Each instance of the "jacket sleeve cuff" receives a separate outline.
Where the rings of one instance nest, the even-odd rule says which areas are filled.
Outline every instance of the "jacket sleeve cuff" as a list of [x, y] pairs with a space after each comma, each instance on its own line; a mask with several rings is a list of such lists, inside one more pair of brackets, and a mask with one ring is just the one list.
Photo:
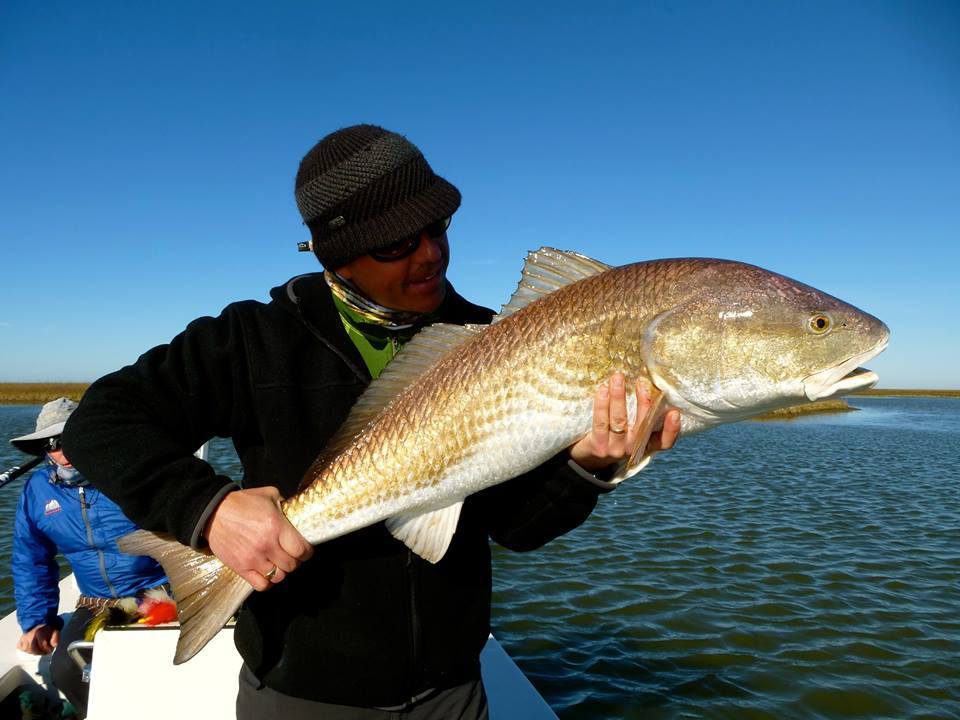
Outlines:
[[571, 459], [567, 463], [568, 467], [575, 472], [578, 476], [600, 489], [603, 493], [607, 493], [613, 490], [617, 487], [618, 483], [606, 481], [584, 469], [577, 463]]
[[210, 500], [200, 515], [192, 533], [190, 539], [190, 546], [195, 549], [203, 549], [207, 547], [207, 542], [203, 535], [206, 524], [212, 514], [226, 495], [236, 490], [239, 490], [239, 486], [235, 483], [229, 482], [222, 487]]
[[29, 618], [22, 621], [18, 620], [23, 635], [40, 626], [49, 626], [60, 631], [64, 624], [63, 619], [57, 615], [57, 610], [55, 607], [52, 611], [48, 611], [43, 617], [35, 618]]

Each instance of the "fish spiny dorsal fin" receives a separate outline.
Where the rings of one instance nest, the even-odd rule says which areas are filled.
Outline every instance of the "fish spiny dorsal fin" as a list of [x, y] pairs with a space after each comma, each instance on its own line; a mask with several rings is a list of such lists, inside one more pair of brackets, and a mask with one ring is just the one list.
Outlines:
[[327, 444], [303, 482], [309, 484], [309, 477], [331, 457], [343, 450], [386, 407], [402, 392], [420, 377], [423, 373], [443, 356], [475, 335], [486, 327], [482, 325], [458, 325], [438, 323], [424, 328], [408, 342], [388, 365], [377, 379], [373, 381], [355, 403], [345, 421]]
[[539, 250], [528, 252], [520, 281], [516, 290], [508, 303], [503, 306], [492, 322], [497, 322], [539, 299], [565, 286], [608, 270], [611, 266], [577, 253], [542, 246]]

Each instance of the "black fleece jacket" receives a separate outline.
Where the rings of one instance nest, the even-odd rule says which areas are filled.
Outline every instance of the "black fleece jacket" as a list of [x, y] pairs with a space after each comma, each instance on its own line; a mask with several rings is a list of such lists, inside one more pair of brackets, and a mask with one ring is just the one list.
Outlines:
[[[171, 533], [185, 544], [196, 540], [209, 509], [234, 483], [191, 454], [212, 437], [231, 437], [243, 466], [243, 487], [275, 485], [285, 497], [295, 492], [304, 473], [371, 379], [359, 353], [346, 335], [321, 273], [298, 277], [272, 291], [270, 304], [244, 300], [227, 306], [218, 318], [198, 318], [170, 343], [149, 350], [134, 363], [93, 383], [65, 428], [64, 448], [74, 464], [143, 528]], [[489, 632], [491, 581], [489, 538], [513, 550], [532, 550], [583, 523], [594, 507], [600, 490], [571, 471], [562, 454], [536, 470], [468, 498], [448, 553], [435, 566], [416, 556], [378, 524], [317, 546], [314, 556], [278, 586], [249, 598], [240, 614], [234, 639], [245, 662], [267, 686], [289, 695], [345, 705], [379, 707], [398, 705], [430, 688], [443, 688], [479, 676], [479, 654]], [[493, 312], [467, 302], [449, 287], [440, 320], [461, 324], [490, 322]]]

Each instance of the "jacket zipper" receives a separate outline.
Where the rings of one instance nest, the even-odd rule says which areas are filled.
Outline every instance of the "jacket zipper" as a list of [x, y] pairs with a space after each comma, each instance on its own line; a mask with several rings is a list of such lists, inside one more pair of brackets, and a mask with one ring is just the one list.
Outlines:
[[406, 567], [409, 586], [410, 616], [411, 660], [411, 682], [410, 691], [413, 696], [422, 689], [418, 686], [423, 680], [418, 671], [420, 664], [421, 629], [417, 609], [417, 602], [414, 560], [414, 553], [408, 549]]
[[118, 597], [117, 593], [110, 580], [105, 567], [105, 557], [103, 551], [95, 546], [93, 533], [87, 511], [89, 506], [86, 501], [85, 492], [85, 488], [81, 485], [78, 489], [82, 516], [86, 531], [87, 539], [88, 543], [92, 549], [96, 549], [101, 576], [106, 584], [112, 597]]
[[296, 277], [287, 283], [287, 295], [294, 303], [300, 320], [312, 335], [342, 360], [347, 367], [353, 372], [360, 381], [366, 384], [370, 383], [370, 376], [364, 364], [363, 369], [359, 368], [341, 349], [337, 347], [329, 340], [319, 330], [307, 317], [303, 309], [300, 298], [295, 293], [293, 285], [300, 277]]

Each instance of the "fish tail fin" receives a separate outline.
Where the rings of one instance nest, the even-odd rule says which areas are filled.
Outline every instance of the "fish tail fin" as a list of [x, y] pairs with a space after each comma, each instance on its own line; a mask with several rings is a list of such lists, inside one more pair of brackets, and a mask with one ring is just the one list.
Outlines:
[[199, 551], [180, 543], [169, 535], [140, 530], [118, 539], [118, 546], [124, 553], [151, 556], [160, 563], [167, 575], [177, 606], [178, 617], [181, 627], [173, 664], [180, 664], [190, 659], [208, 643], [233, 615], [253, 589], [249, 583], [234, 572], [209, 551]]

